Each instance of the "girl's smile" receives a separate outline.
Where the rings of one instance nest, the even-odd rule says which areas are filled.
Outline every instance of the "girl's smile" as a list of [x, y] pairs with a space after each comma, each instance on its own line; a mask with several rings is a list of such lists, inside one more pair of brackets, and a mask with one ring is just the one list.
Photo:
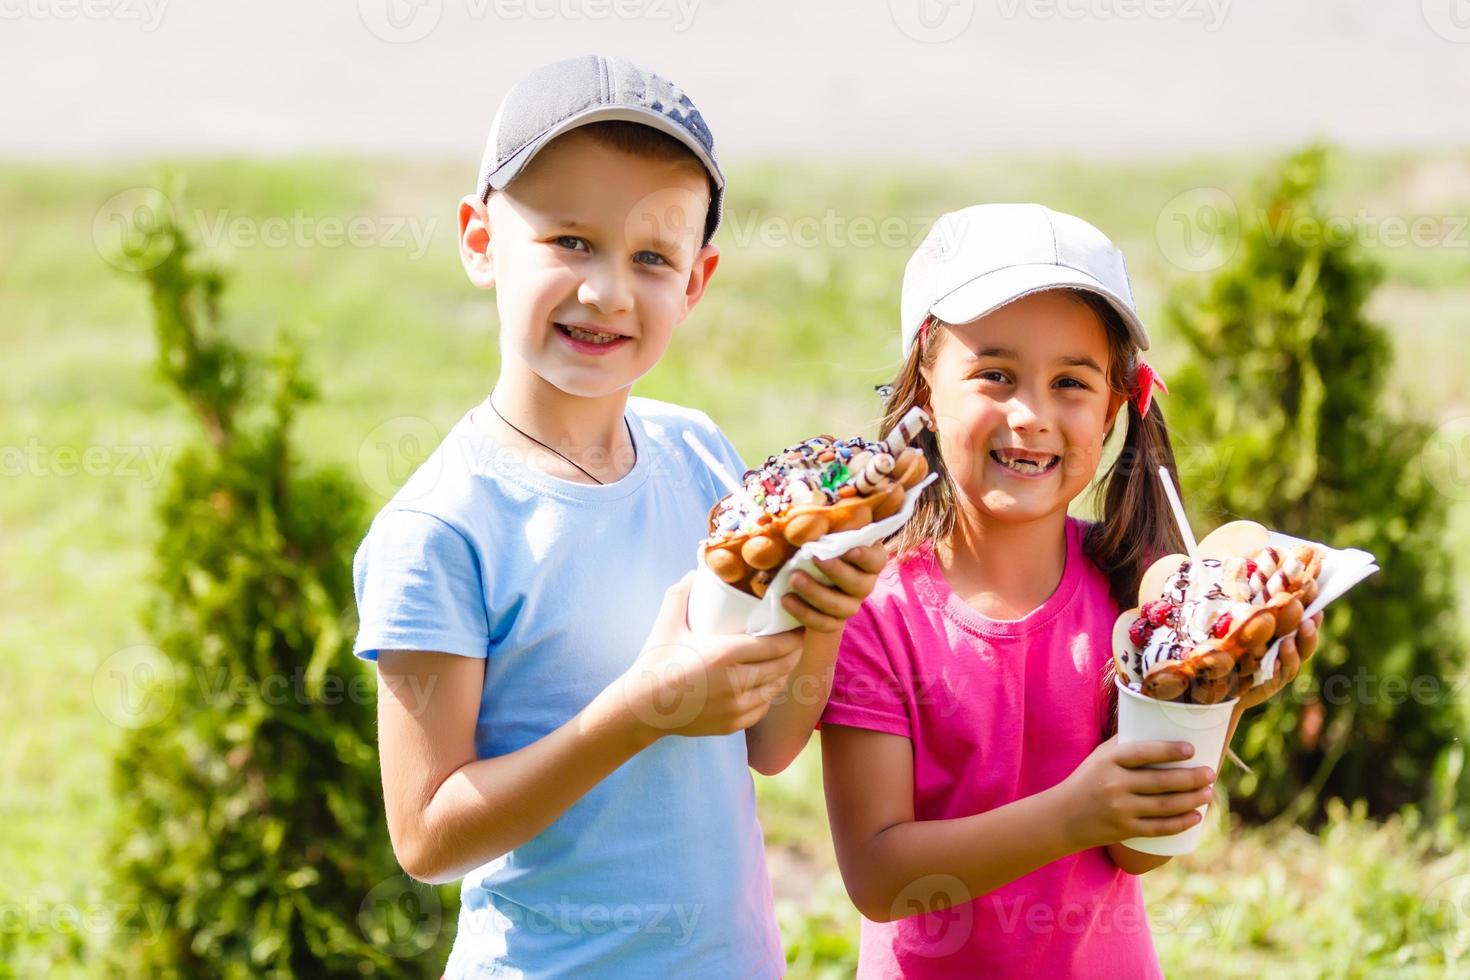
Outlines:
[[1061, 459], [1060, 455], [1045, 453], [1027, 452], [1023, 450], [991, 450], [989, 455], [1006, 475], [1027, 480], [1039, 480], [1051, 474], [1056, 468]]

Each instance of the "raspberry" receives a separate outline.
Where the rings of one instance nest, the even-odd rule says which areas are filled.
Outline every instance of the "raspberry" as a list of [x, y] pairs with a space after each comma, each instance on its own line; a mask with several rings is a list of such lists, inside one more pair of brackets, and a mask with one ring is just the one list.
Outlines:
[[1252, 560], [1246, 559], [1245, 566], [1248, 578], [1254, 575], [1258, 569], [1258, 565]]
[[1232, 617], [1230, 613], [1226, 612], [1219, 617], [1212, 626], [1211, 631], [1211, 635], [1216, 638], [1222, 638], [1227, 634], [1230, 628]]
[[1134, 622], [1130, 625], [1128, 634], [1130, 642], [1136, 647], [1143, 647], [1147, 640], [1150, 627], [1148, 623], [1144, 618], [1141, 617], [1134, 620]]
[[1161, 599], [1149, 603], [1142, 607], [1141, 612], [1151, 626], [1164, 626], [1175, 608], [1173, 604], [1166, 600]]

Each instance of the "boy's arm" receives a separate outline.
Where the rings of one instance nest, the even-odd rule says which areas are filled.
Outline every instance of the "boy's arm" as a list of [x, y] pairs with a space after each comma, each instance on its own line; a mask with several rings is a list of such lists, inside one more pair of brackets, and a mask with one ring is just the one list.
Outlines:
[[408, 875], [429, 883], [446, 883], [535, 836], [615, 769], [658, 738], [658, 732], [641, 723], [608, 689], [562, 727], [520, 750], [496, 758], [477, 759], [474, 743], [485, 670], [484, 660], [445, 653], [384, 650], [379, 655], [379, 744], [388, 824], [395, 853]]
[[669, 590], [648, 643], [633, 666], [562, 726], [518, 751], [479, 760], [474, 743], [484, 683], [485, 661], [447, 653], [385, 650], [379, 652], [379, 745], [388, 825], [396, 856], [409, 875], [433, 884], [450, 881], [532, 839], [619, 766], [661, 737], [731, 734], [752, 726], [769, 708], [768, 691], [790, 672], [800, 654], [799, 635], [793, 632], [767, 637], [696, 637], [684, 626], [691, 575]]

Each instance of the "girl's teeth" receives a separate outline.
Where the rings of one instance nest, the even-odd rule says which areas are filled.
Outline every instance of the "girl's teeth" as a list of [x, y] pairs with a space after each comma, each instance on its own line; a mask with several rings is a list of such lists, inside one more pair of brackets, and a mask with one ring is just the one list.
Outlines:
[[1033, 474], [1050, 469], [1055, 461], [1055, 457], [1044, 464], [1022, 459], [1008, 459], [1002, 456], [996, 455], [995, 458], [1003, 465], [1017, 472], [1029, 474]]

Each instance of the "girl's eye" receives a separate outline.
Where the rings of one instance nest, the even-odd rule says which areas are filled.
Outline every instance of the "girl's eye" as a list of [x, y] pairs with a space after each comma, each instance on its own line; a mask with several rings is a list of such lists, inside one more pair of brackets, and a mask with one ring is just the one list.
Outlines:
[[1065, 377], [1056, 382], [1060, 385], [1064, 385], [1070, 387], [1074, 387], [1085, 391], [1089, 387], [1083, 382], [1078, 379], [1069, 377]]
[[635, 261], [642, 264], [655, 265], [669, 265], [668, 261], [662, 256], [655, 252], [647, 250], [643, 250], [636, 253], [634, 257]]
[[586, 251], [590, 250], [585, 240], [574, 236], [558, 236], [552, 240], [556, 246], [576, 251]]
[[980, 380], [993, 381], [1004, 384], [1009, 381], [1008, 377], [1001, 371], [993, 369], [978, 372], [974, 377]]

